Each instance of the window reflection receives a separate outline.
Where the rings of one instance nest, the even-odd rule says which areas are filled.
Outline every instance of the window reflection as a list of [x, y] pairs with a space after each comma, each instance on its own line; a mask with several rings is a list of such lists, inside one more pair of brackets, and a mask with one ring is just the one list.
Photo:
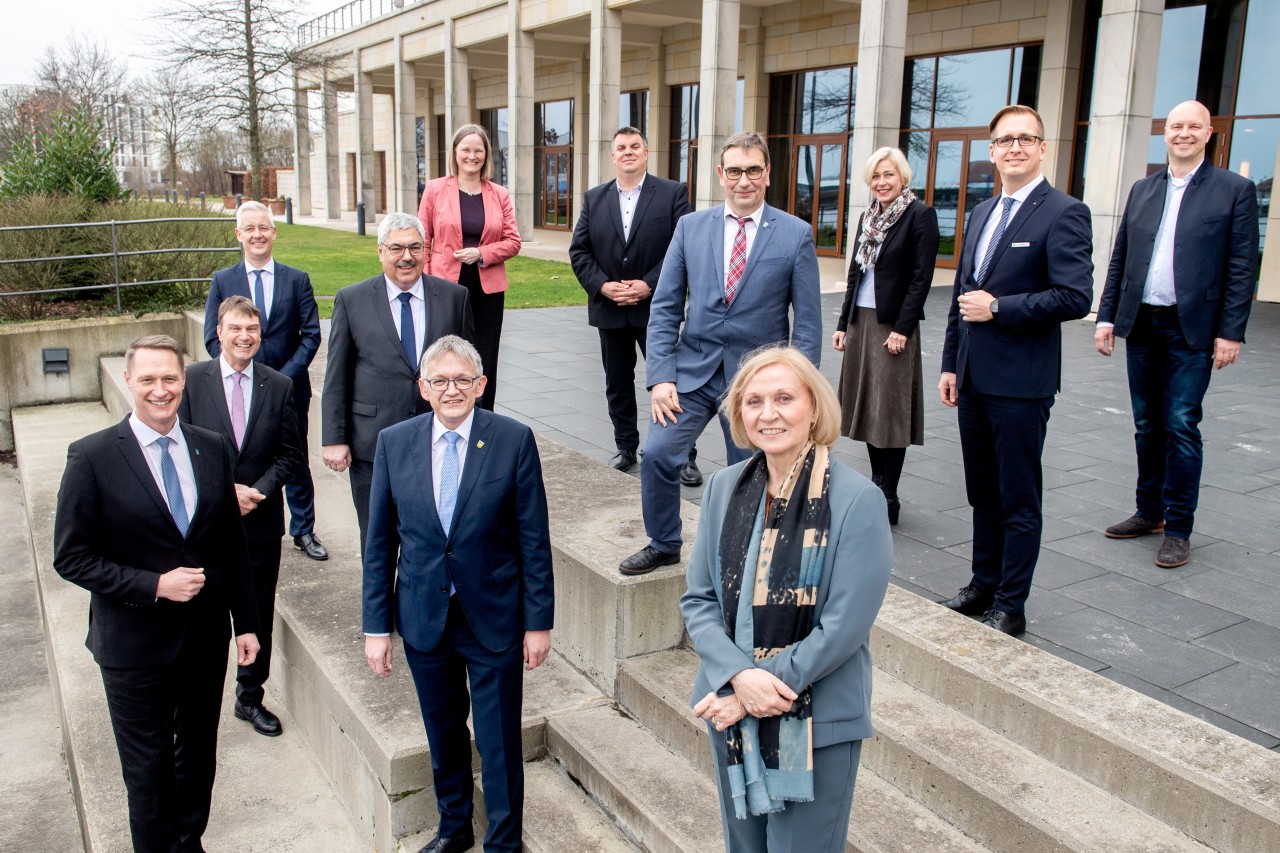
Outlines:
[[934, 127], [952, 127], [985, 126], [995, 112], [1007, 103], [1011, 56], [1009, 49], [938, 57], [934, 120]]
[[1266, 227], [1275, 175], [1277, 147], [1280, 142], [1280, 119], [1237, 120], [1233, 127], [1229, 165], [1230, 170], [1252, 180], [1257, 186], [1260, 251], [1265, 245]]
[[1161, 25], [1161, 41], [1157, 71], [1154, 113], [1155, 117], [1164, 117], [1177, 103], [1196, 98], [1204, 29], [1205, 9], [1203, 5], [1165, 9]]
[[1253, 2], [1249, 4], [1241, 61], [1237, 103], [1235, 113], [1239, 115], [1280, 113], [1280, 99], [1275, 86], [1280, 79], [1280, 51], [1276, 50], [1276, 37], [1280, 32], [1280, 3], [1273, 2]]
[[646, 89], [629, 92], [625, 92], [620, 95], [619, 110], [619, 127], [636, 127], [647, 139], [648, 93]]

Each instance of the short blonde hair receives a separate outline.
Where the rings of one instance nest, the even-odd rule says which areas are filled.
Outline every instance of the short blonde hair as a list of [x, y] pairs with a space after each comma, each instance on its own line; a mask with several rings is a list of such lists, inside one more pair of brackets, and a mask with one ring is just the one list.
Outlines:
[[457, 155], [457, 149], [462, 140], [467, 136], [474, 134], [481, 136], [485, 153], [485, 161], [482, 168], [481, 176], [482, 180], [490, 180], [492, 175], [492, 145], [487, 131], [481, 126], [477, 124], [464, 124], [455, 131], [450, 147], [450, 155], [447, 159], [447, 175], [454, 177], [458, 176]]
[[813, 404], [815, 417], [810, 436], [817, 444], [831, 448], [839, 437], [840, 405], [830, 384], [809, 359], [791, 345], [771, 345], [754, 350], [745, 356], [733, 381], [721, 404], [720, 411], [729, 421], [732, 437], [736, 445], [753, 450], [758, 449], [748, 438], [741, 410], [746, 387], [757, 374], [768, 367], [780, 364], [791, 368], [808, 393]]
[[870, 185], [873, 174], [880, 163], [886, 159], [891, 162], [902, 178], [903, 187], [910, 186], [913, 173], [912, 169], [905, 155], [900, 149], [893, 147], [883, 147], [876, 150], [866, 162], [863, 169], [863, 179], [865, 184]]

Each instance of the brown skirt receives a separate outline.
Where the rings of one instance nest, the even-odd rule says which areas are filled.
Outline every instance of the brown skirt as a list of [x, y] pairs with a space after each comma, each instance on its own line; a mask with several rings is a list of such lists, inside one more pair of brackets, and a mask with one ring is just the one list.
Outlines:
[[909, 338], [902, 354], [891, 355], [883, 344], [893, 330], [891, 326], [879, 323], [874, 309], [858, 307], [846, 332], [845, 348], [838, 390], [842, 410], [841, 431], [844, 436], [882, 448], [904, 448], [910, 444], [923, 445], [923, 391], [921, 351], [918, 331]]

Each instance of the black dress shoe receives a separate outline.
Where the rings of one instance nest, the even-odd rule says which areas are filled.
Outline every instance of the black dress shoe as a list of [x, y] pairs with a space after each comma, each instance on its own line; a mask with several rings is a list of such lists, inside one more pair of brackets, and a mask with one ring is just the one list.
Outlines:
[[990, 608], [992, 597], [975, 590], [969, 586], [960, 589], [956, 596], [941, 602], [942, 606], [966, 615], [976, 615], [985, 614]]
[[636, 464], [637, 459], [636, 452], [629, 450], [619, 450], [609, 461], [609, 466], [619, 471], [627, 471]]
[[647, 544], [644, 548], [622, 561], [619, 566], [619, 571], [624, 575], [633, 576], [646, 574], [661, 566], [673, 565], [679, 562], [680, 556], [678, 552], [674, 553], [661, 552]]
[[428, 844], [421, 849], [418, 853], [462, 853], [473, 848], [475, 843], [474, 836], [471, 832], [466, 834], [450, 837], [435, 836]]
[[696, 463], [695, 459], [691, 457], [680, 467], [680, 480], [682, 485], [693, 488], [703, 485], [703, 477]]
[[308, 557], [314, 560], [321, 561], [327, 560], [329, 555], [327, 550], [313, 533], [309, 533], [294, 537], [294, 543], [296, 548], [305, 552]]
[[1026, 629], [1026, 623], [1025, 616], [1021, 614], [1012, 614], [991, 608], [983, 615], [982, 624], [1011, 636], [1018, 636], [1024, 633]]
[[248, 721], [259, 734], [272, 737], [282, 734], [282, 726], [279, 718], [260, 704], [254, 705], [242, 705], [238, 699], [234, 706], [234, 716], [238, 719]]

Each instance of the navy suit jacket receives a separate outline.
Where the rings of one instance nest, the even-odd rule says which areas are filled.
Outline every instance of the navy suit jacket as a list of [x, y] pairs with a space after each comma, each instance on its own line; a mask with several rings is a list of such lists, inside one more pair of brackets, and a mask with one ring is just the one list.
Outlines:
[[[743, 355], [760, 346], [790, 342], [816, 365], [820, 361], [822, 330], [820, 279], [811, 226], [797, 218], [765, 204], [734, 303], [725, 304], [724, 234], [725, 208], [721, 205], [680, 218], [664, 261], [652, 303], [647, 335], [647, 385], [674, 381], [678, 392], [685, 393], [705, 386], [723, 364], [726, 382], [735, 375]], [[789, 314], [794, 311], [794, 328]]]
[[[1033, 189], [1007, 226], [982, 286], [973, 281], [980, 259], [975, 258], [977, 243], [989, 216], [1000, 210], [999, 196], [982, 202], [972, 212], [957, 271], [944, 342], [942, 372], [957, 373], [957, 388], [972, 380], [972, 390], [989, 395], [1022, 398], [1052, 397], [1061, 387], [1061, 322], [1087, 316], [1092, 304], [1092, 235], [1090, 211], [1084, 204], [1043, 181]], [[964, 292], [982, 288], [999, 300], [996, 318], [983, 324], [962, 321], [956, 299]]]
[[[1256, 189], [1252, 181], [1204, 161], [1189, 181], [1179, 210], [1175, 232], [1174, 277], [1178, 314], [1184, 337], [1192, 349], [1212, 350], [1215, 337], [1242, 342], [1256, 286], [1259, 237]], [[1097, 314], [1098, 321], [1115, 323], [1114, 334], [1127, 338], [1137, 316], [1166, 199], [1168, 184], [1168, 168], [1137, 182], [1131, 189], [1118, 232]]]
[[432, 651], [443, 639], [452, 583], [475, 638], [495, 653], [522, 641], [524, 632], [553, 628], [554, 593], [547, 504], [537, 447], [530, 428], [512, 419], [476, 408], [450, 532], [446, 537], [436, 509], [431, 459], [433, 414], [426, 414], [385, 429], [378, 438], [371, 488], [368, 534], [364, 549], [363, 628], [366, 633], [383, 634], [396, 630], [408, 644], [421, 651]]
[[[313, 393], [308, 369], [320, 346], [321, 336], [317, 305], [308, 274], [276, 261], [271, 311], [262, 330], [262, 343], [254, 359], [282, 373], [292, 381], [295, 399], [308, 401]], [[215, 359], [220, 355], [221, 349], [216, 330], [218, 309], [222, 301], [233, 295], [244, 296], [252, 301], [253, 295], [249, 287], [245, 263], [241, 263], [214, 273], [206, 303], [204, 329], [205, 345], [211, 357]]]
[[678, 220], [691, 211], [686, 185], [649, 174], [645, 176], [632, 218], [629, 234], [625, 240], [616, 179], [592, 188], [585, 193], [579, 219], [573, 233], [569, 254], [576, 277], [588, 295], [588, 317], [590, 325], [600, 328], [647, 327], [652, 297], [632, 306], [621, 306], [601, 293], [601, 286], [607, 281], [643, 279], [652, 291], [656, 289], [663, 262]]

